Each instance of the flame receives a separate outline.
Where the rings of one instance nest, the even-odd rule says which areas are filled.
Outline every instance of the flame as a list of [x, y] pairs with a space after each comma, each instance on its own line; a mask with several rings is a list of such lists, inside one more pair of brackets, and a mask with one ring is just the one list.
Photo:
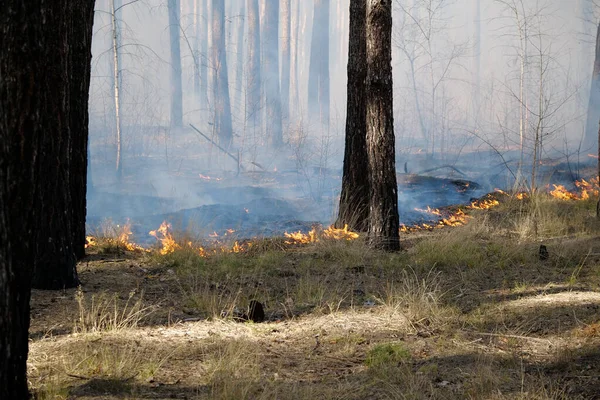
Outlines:
[[483, 209], [481, 210], [489, 209], [493, 207], [497, 206], [500, 204], [498, 200], [494, 199], [482, 199], [484, 200], [479, 200], [471, 202], [470, 206], [466, 207], [472, 209]]
[[331, 226], [323, 231], [323, 236], [329, 239], [340, 240], [344, 239], [349, 241], [359, 238], [359, 234], [355, 232], [348, 230], [348, 226], [349, 225], [345, 224], [343, 229], [335, 228]]
[[321, 239], [332, 240], [346, 240], [350, 241], [358, 238], [359, 234], [348, 229], [347, 223], [343, 228], [335, 228], [333, 225], [319, 232], [316, 228], [311, 229], [306, 235], [300, 231], [289, 233], [285, 232], [284, 236], [290, 240], [286, 240], [284, 243], [291, 245], [300, 244], [306, 244], [319, 242]]
[[578, 198], [577, 194], [569, 192], [563, 185], [552, 185], [554, 186], [554, 190], [550, 191], [550, 195], [555, 198], [563, 200], [577, 200]]
[[[164, 221], [157, 230], [150, 231], [149, 234], [154, 237], [161, 242], [162, 246], [160, 250], [160, 254], [165, 255], [173, 252], [181, 247], [176, 242], [169, 231], [171, 229], [171, 225], [165, 221]], [[190, 241], [187, 245], [191, 245]]]
[[86, 248], [93, 247], [97, 245], [97, 241], [95, 237], [93, 236], [86, 236], [86, 242], [84, 247]]
[[223, 179], [221, 178], [215, 178], [201, 174], [199, 174], [199, 177], [204, 180], [211, 180], [220, 181]]
[[117, 244], [124, 246], [127, 250], [132, 251], [144, 251], [144, 248], [134, 243], [129, 241], [129, 236], [132, 234], [131, 229], [131, 225], [128, 220], [125, 225], [121, 228], [121, 233], [116, 239]]

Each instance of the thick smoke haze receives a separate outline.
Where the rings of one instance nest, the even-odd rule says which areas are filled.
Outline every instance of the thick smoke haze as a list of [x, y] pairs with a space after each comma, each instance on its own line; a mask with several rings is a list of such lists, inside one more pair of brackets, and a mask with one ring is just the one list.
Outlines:
[[[96, 229], [106, 217], [121, 223], [131, 217], [140, 237], [162, 218], [181, 219], [179, 228], [203, 234], [230, 226], [249, 235], [276, 234], [284, 230], [305, 228], [313, 222], [330, 223], [335, 215], [341, 182], [344, 142], [349, 12], [349, 0], [328, 1], [328, 35], [327, 54], [313, 53], [313, 60], [328, 58], [328, 74], [312, 77], [330, 91], [326, 105], [322, 90], [309, 106], [312, 38], [322, 15], [315, 15], [327, 1], [290, 1], [288, 31], [282, 25], [282, 1], [279, 8], [279, 36], [274, 47], [264, 30], [266, 0], [258, 1], [260, 74], [250, 68], [251, 30], [247, 11], [253, 0], [98, 0], [96, 4], [90, 101], [90, 162], [92, 186], [88, 210], [90, 230]], [[465, 193], [436, 187], [400, 190], [401, 221], [415, 220], [414, 208], [460, 203], [498, 187], [507, 188], [517, 183], [542, 186], [550, 182], [545, 166], [552, 164], [565, 180], [576, 176], [584, 165], [594, 163], [598, 138], [585, 138], [599, 8], [590, 0], [394, 0], [393, 9], [394, 118], [398, 173], [423, 175], [474, 182], [473, 189]], [[269, 92], [282, 77], [284, 65], [289, 65], [289, 101], [282, 119], [282, 146], [273, 149], [269, 135], [275, 124]], [[172, 124], [175, 67], [170, 37], [179, 31], [183, 125]], [[215, 6], [224, 10], [224, 48], [215, 49], [216, 26], [214, 22]], [[223, 110], [219, 79], [226, 72], [230, 110]], [[230, 112], [232, 132], [218, 132], [224, 112]], [[281, 47], [289, 39], [289, 62], [284, 62]], [[253, 80], [260, 80], [261, 93], [252, 97]], [[278, 59], [279, 77], [265, 62]], [[169, 18], [169, 5], [177, 7], [177, 22]], [[120, 146], [121, 175], [116, 170], [117, 150]], [[115, 102], [115, 70], [119, 89], [119, 103]], [[223, 136], [230, 133], [232, 141], [225, 144]], [[251, 123], [259, 112], [258, 127]], [[225, 60], [212, 55], [224, 54]]]

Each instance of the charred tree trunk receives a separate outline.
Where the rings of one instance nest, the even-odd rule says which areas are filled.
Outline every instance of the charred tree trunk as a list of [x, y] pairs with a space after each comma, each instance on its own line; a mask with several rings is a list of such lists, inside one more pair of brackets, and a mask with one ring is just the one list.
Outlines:
[[54, 3], [26, 2], [19, 0], [3, 1], [0, 7], [0, 96], [0, 176], [0, 399], [25, 399], [29, 398], [26, 374], [26, 364], [28, 353], [29, 306], [31, 282], [37, 241], [37, 228], [41, 218], [39, 202], [40, 159], [44, 129], [41, 124], [41, 110], [46, 99], [41, 83], [45, 81], [47, 70], [45, 55], [47, 48], [44, 41], [44, 31], [53, 22], [50, 16]]
[[309, 116], [318, 117], [322, 124], [327, 127], [329, 126], [330, 89], [329, 86], [329, 14], [330, 4], [329, 0], [315, 0], [314, 5], [313, 26], [312, 33], [309, 72], [308, 95], [308, 104]]
[[584, 140], [584, 148], [589, 149], [596, 149], [598, 146], [597, 124], [600, 119], [600, 24], [599, 22], [597, 30], [595, 57], [590, 93], [587, 114], [586, 128]]
[[290, 44], [291, 44], [291, 0], [282, 0], [282, 39], [281, 50], [282, 48], [281, 60], [282, 64], [281, 69], [281, 93], [282, 115], [282, 119], [286, 122], [289, 118], [290, 81], [290, 68], [291, 56], [290, 52], [291, 48]]
[[368, 240], [372, 247], [392, 251], [399, 250], [399, 222], [397, 185], [395, 163], [395, 141], [393, 127], [393, 89], [391, 59], [392, 9], [391, 2], [384, 0], [367, 0], [366, 39], [367, 67], [366, 90], [367, 103], [366, 107], [367, 143], [368, 166], [370, 186]]
[[273, 148], [278, 148], [283, 144], [281, 103], [279, 77], [279, 1], [268, 0], [264, 0], [264, 13], [261, 22], [264, 26], [264, 36], [262, 46], [263, 63], [262, 63], [265, 74], [264, 79], [265, 88], [266, 116], [268, 122], [266, 125], [266, 131], [270, 146]]
[[[52, 100], [46, 103], [42, 113], [41, 125], [48, 128], [43, 140], [44, 151], [41, 156], [42, 168], [42, 177], [40, 191], [40, 205], [44, 219], [38, 228], [40, 236], [36, 254], [37, 261], [35, 265], [33, 287], [40, 289], [60, 289], [74, 287], [79, 284], [76, 269], [76, 259], [73, 246], [72, 199], [70, 187], [71, 177], [71, 166], [72, 133], [70, 129], [70, 72], [68, 36], [70, 26], [66, 23], [67, 19], [64, 15], [56, 18], [52, 32], [46, 32], [46, 45], [54, 50], [47, 55], [47, 62], [54, 67], [48, 69], [48, 76], [43, 82], [45, 93], [52, 93]], [[62, 14], [68, 12], [62, 0], [56, 6]]]
[[179, 0], [168, 0], [169, 29], [170, 37], [171, 71], [171, 92], [170, 123], [171, 127], [180, 127], [183, 125], [182, 86], [182, 74], [180, 44], [180, 4]]
[[350, 5], [349, 52], [347, 70], [347, 108], [343, 175], [338, 217], [335, 225], [342, 229], [347, 223], [354, 231], [366, 232], [368, 228], [369, 206], [369, 189], [367, 153], [366, 144], [366, 77], [367, 73], [366, 52], [366, 0], [351, 0]]
[[215, 127], [220, 143], [223, 147], [227, 148], [231, 145], [232, 137], [232, 125], [227, 63], [225, 41], [225, 31], [224, 0], [213, 0], [212, 5], [212, 37], [211, 64], [214, 69], [213, 76], [213, 93], [215, 112]]
[[260, 45], [260, 29], [258, 0], [248, 0], [246, 5], [248, 24], [248, 40], [247, 55], [246, 90], [247, 94], [246, 99], [246, 118], [250, 130], [254, 133], [261, 128], [262, 123], [261, 102], [261, 75], [260, 56], [261, 52]]
[[74, 2], [70, 7], [71, 15], [71, 34], [74, 39], [69, 41], [71, 70], [70, 82], [70, 126], [72, 137], [71, 162], [72, 168], [70, 185], [71, 189], [73, 216], [72, 220], [73, 248], [77, 259], [84, 258], [85, 252], [86, 234], [85, 230], [86, 212], [86, 196], [88, 180], [89, 148], [88, 150], [89, 126], [88, 105], [91, 68], [91, 52], [92, 30], [94, 14], [94, 0]]

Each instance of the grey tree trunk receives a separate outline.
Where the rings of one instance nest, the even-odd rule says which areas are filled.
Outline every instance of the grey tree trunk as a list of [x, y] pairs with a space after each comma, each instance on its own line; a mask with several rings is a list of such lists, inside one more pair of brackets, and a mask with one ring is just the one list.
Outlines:
[[244, 98], [242, 81], [243, 82], [244, 58], [244, 40], [245, 22], [246, 18], [245, 13], [245, 5], [243, 0], [241, 0], [239, 6], [239, 13], [237, 16], [237, 28], [236, 59], [235, 94], [235, 109], [238, 114], [242, 112], [243, 108]]
[[260, 32], [259, 11], [258, 0], [247, 0], [246, 6], [248, 23], [247, 65], [246, 78], [246, 118], [249, 130], [255, 134], [258, 129], [260, 131], [262, 123], [261, 96], [261, 90], [262, 86], [261, 79], [261, 71], [260, 58], [261, 51]]
[[281, 37], [282, 41], [281, 48], [281, 60], [282, 64], [281, 69], [281, 93], [282, 115], [283, 121], [288, 121], [289, 117], [290, 87], [290, 83], [291, 43], [291, 0], [282, 0], [282, 9], [281, 16], [282, 32]]
[[596, 43], [595, 58], [591, 83], [587, 114], [586, 127], [584, 141], [583, 143], [585, 151], [593, 151], [597, 149], [600, 138], [598, 136], [598, 126], [600, 119], [600, 22], [597, 29]]
[[214, 69], [213, 74], [213, 93], [215, 113], [215, 129], [219, 139], [219, 143], [227, 149], [231, 144], [232, 138], [232, 125], [228, 75], [225, 41], [225, 31], [224, 0], [212, 0], [212, 24], [211, 65]]
[[199, 4], [201, 0], [192, 0], [193, 4], [193, 16], [194, 38], [193, 43], [194, 65], [194, 73], [193, 77], [194, 93], [197, 99], [200, 99], [200, 65], [201, 61], [200, 44], [201, 35], [200, 12], [201, 5]]
[[390, 251], [400, 250], [397, 184], [395, 162], [395, 143], [393, 123], [393, 89], [391, 59], [392, 13], [391, 1], [385, 0], [367, 0], [366, 39], [367, 65], [366, 92], [367, 102], [366, 106], [367, 148], [370, 189], [368, 239], [370, 246]]
[[299, 37], [299, 26], [300, 6], [298, 2], [296, 2], [293, 16], [291, 20], [291, 50], [290, 73], [290, 94], [289, 107], [288, 111], [291, 118], [295, 118], [298, 114], [299, 100], [298, 75], [298, 69]]
[[273, 148], [278, 148], [283, 144], [281, 103], [279, 79], [279, 31], [278, 27], [279, 21], [279, 1], [269, 0], [263, 0], [264, 12], [261, 22], [264, 26], [264, 35], [262, 42], [262, 50], [263, 60], [262, 64], [264, 72], [266, 119], [267, 117], [266, 131], [270, 146]]
[[180, 43], [180, 0], [168, 0], [169, 29], [170, 37], [171, 71], [171, 94], [170, 123], [171, 127], [180, 127], [183, 125], [182, 82], [181, 77], [182, 73]]
[[310, 57], [308, 91], [308, 105], [309, 115], [314, 118], [318, 118], [324, 126], [329, 126], [330, 102], [329, 71], [329, 18], [330, 0], [314, 0], [314, 10]]
[[342, 184], [338, 217], [335, 224], [339, 229], [347, 225], [355, 231], [366, 232], [368, 228], [369, 206], [369, 188], [368, 165], [366, 143], [366, 77], [367, 73], [366, 52], [366, 0], [350, 0], [350, 18], [348, 60], [347, 71], [347, 108], [345, 138], [345, 147]]

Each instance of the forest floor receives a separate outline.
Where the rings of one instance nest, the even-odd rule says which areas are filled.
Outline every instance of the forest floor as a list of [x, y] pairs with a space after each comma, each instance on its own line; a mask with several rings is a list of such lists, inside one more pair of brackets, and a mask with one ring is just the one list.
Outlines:
[[[99, 238], [78, 267], [82, 288], [59, 292], [33, 291], [31, 306], [29, 377], [36, 399], [570, 399], [600, 399], [600, 225], [594, 217], [595, 201], [562, 201], [540, 195], [531, 200], [511, 199], [490, 210], [472, 210], [467, 225], [402, 234], [403, 252], [391, 254], [368, 250], [362, 240], [326, 240], [304, 245], [288, 245], [284, 238], [258, 240], [249, 251], [204, 256], [185, 246], [170, 253], [129, 251], [109, 238]], [[265, 304], [266, 322], [258, 323], [236, 321], [253, 298]], [[540, 256], [540, 244], [546, 245], [549, 257]]]

